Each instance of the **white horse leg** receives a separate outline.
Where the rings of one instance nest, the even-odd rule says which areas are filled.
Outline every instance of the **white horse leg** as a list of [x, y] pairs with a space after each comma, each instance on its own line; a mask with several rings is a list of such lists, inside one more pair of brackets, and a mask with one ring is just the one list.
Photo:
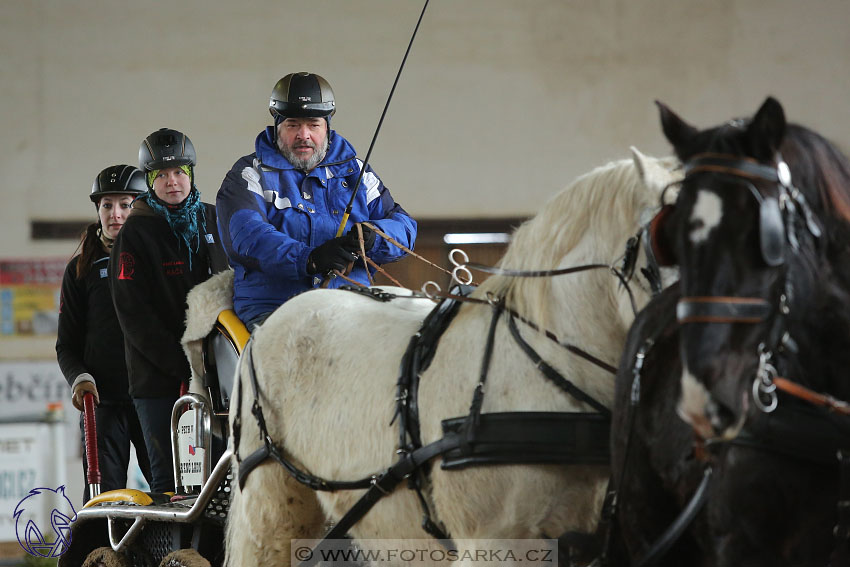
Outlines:
[[226, 529], [226, 566], [239, 567], [257, 565], [290, 565], [291, 541], [295, 539], [311, 539], [320, 537], [324, 522], [324, 517], [314, 491], [292, 478], [283, 467], [272, 461], [268, 461], [250, 473], [243, 490], [234, 489]]

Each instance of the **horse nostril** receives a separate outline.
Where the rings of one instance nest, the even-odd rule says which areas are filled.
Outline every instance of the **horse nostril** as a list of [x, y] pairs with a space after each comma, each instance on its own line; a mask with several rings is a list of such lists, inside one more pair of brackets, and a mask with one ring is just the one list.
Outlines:
[[721, 402], [711, 398], [706, 405], [706, 411], [710, 421], [711, 425], [715, 432], [720, 437], [725, 437], [729, 431], [735, 424], [737, 420], [734, 412]]

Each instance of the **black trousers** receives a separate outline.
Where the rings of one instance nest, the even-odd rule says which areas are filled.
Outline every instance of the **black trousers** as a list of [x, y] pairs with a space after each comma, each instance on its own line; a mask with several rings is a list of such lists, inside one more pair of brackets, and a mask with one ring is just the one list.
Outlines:
[[[135, 449], [139, 465], [146, 480], [151, 483], [151, 468], [144, 437], [135, 408], [131, 403], [114, 403], [104, 402], [95, 408], [95, 417], [97, 433], [97, 446], [101, 477], [101, 492], [126, 488], [131, 443]], [[83, 501], [87, 502], [90, 498], [88, 482], [86, 477], [88, 462], [85, 447], [84, 419], [81, 412], [80, 424], [83, 450], [84, 492]]]
[[145, 440], [152, 473], [151, 490], [156, 493], [174, 492], [175, 488], [174, 477], [174, 469], [171, 442], [171, 412], [178, 397], [168, 398], [134, 398], [133, 400]]

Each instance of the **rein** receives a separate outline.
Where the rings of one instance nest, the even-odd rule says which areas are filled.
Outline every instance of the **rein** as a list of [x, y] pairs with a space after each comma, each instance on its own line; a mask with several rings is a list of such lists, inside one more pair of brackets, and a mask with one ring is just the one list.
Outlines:
[[831, 412], [850, 416], [850, 403], [835, 398], [829, 395], [816, 392], [792, 381], [782, 377], [774, 377], [773, 382], [777, 389], [811, 404], [817, 407], [825, 408]]
[[[640, 406], [642, 370], [647, 357], [659, 338], [671, 332], [672, 315], [660, 322], [643, 342], [634, 355], [632, 366], [632, 378], [629, 401], [628, 434], [623, 455], [623, 462], [615, 490], [607, 493], [603, 509], [602, 519], [610, 525], [617, 513], [619, 498], [618, 492], [624, 484], [625, 476], [627, 471], [630, 451], [636, 428], [637, 414]], [[660, 536], [653, 541], [646, 552], [637, 563], [635, 567], [648, 567], [657, 563], [678, 540], [700, 511], [708, 498], [708, 486], [713, 474], [713, 467], [705, 460], [701, 481], [691, 497], [675, 519]], [[606, 541], [603, 548], [602, 565], [607, 565], [611, 542], [611, 528], [606, 531]]]
[[[372, 224], [362, 223], [395, 246], [449, 275], [462, 286], [472, 285], [472, 278], [469, 268], [479, 271], [509, 277], [549, 277], [570, 274], [597, 269], [606, 269], [618, 278], [628, 293], [633, 312], [637, 313], [636, 301], [628, 282], [630, 278], [625, 274], [630, 270], [625, 261], [623, 270], [601, 263], [594, 263], [559, 269], [522, 271], [498, 268], [469, 262], [466, 253], [459, 249], [454, 249], [449, 253], [450, 260], [455, 267], [451, 272], [415, 253]], [[502, 309], [512, 316], [574, 355], [578, 356], [615, 376], [617, 368], [573, 344], [563, 341], [554, 333], [541, 327], [509, 307], [502, 304]], [[501, 299], [489, 294], [486, 299], [476, 298], [442, 291], [435, 282], [426, 282], [422, 292], [413, 291], [413, 297], [426, 297], [434, 301], [441, 299], [450, 299], [468, 303], [491, 306], [502, 303]], [[361, 258], [367, 266], [372, 266], [394, 282], [399, 287], [404, 287], [366, 255], [363, 245], [362, 232], [360, 232]], [[368, 291], [368, 287], [337, 271], [335, 273], [353, 285]], [[387, 292], [379, 292], [382, 297], [401, 297]], [[635, 247], [639, 244], [631, 239], [629, 246]], [[627, 249], [626, 260], [631, 256]]]

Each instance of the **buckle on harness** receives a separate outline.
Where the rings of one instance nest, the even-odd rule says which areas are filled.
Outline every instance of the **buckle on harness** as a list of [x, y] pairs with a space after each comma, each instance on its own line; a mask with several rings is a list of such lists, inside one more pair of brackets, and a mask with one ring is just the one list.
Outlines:
[[395, 402], [399, 402], [403, 404], [403, 405], [407, 405], [407, 401], [409, 397], [409, 392], [407, 388], [406, 388], [402, 390], [402, 391], [399, 395], [394, 398]]
[[381, 486], [380, 481], [385, 477], [386, 473], [380, 477], [376, 474], [371, 476], [371, 485], [377, 488], [380, 492], [386, 496], [391, 493], [387, 491]]

